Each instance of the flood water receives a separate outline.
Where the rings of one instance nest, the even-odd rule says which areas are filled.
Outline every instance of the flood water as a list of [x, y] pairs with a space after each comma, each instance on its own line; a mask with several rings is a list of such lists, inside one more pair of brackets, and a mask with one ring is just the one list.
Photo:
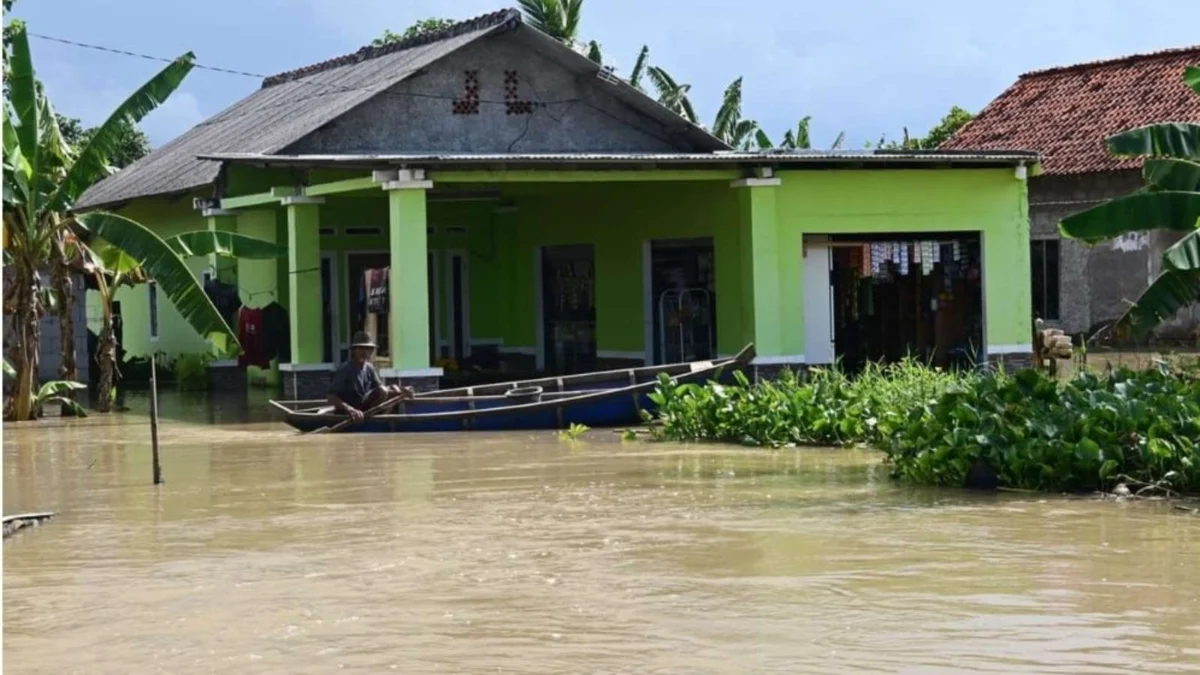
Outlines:
[[162, 434], [165, 487], [152, 488], [147, 419], [139, 414], [4, 428], [4, 513], [55, 509], [61, 517], [4, 541], [4, 665], [10, 673], [328, 673], [337, 671], [435, 673], [844, 673], [848, 672], [1163, 673], [1200, 672], [1200, 519], [1168, 506], [908, 489], [890, 482], [875, 453], [626, 443], [607, 431], [593, 431], [575, 444], [544, 434], [298, 437], [281, 424], [248, 420], [235, 404], [215, 413], [206, 404], [167, 398]]

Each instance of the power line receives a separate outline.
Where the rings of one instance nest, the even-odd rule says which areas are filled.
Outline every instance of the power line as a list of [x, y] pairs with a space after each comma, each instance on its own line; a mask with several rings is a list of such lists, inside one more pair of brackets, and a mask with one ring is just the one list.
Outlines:
[[[159, 62], [174, 63], [176, 59], [162, 57], [144, 54], [97, 45], [79, 42], [61, 38], [29, 32], [28, 35], [32, 37], [83, 48]], [[266, 75], [205, 65], [194, 63], [192, 67], [211, 71], [260, 79], [264, 79]]]

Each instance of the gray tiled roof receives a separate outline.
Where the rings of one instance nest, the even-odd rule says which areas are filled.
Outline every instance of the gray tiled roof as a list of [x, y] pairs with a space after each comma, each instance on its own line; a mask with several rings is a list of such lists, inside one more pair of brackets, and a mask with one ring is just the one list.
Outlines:
[[337, 117], [448, 54], [485, 35], [508, 29], [520, 23], [520, 13], [510, 9], [462, 22], [435, 34], [379, 48], [367, 47], [345, 56], [265, 79], [262, 88], [117, 173], [92, 186], [77, 200], [76, 208], [85, 209], [140, 197], [185, 192], [214, 182], [221, 163], [197, 159], [200, 154], [230, 152], [275, 153]]

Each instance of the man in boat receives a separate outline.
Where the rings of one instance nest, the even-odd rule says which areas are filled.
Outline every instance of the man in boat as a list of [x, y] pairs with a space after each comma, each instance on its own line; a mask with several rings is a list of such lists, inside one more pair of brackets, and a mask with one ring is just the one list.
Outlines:
[[390, 386], [384, 385], [371, 360], [376, 348], [371, 336], [367, 331], [359, 331], [354, 335], [350, 350], [351, 358], [335, 372], [327, 399], [338, 411], [347, 414], [356, 422], [362, 420], [365, 411], [391, 398], [410, 399], [414, 394], [412, 387]]

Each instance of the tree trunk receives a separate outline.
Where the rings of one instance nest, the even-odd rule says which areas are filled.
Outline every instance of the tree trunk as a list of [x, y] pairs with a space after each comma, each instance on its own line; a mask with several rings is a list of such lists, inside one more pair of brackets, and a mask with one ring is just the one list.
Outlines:
[[[66, 381], [74, 381], [78, 380], [75, 330], [73, 321], [74, 291], [70, 270], [65, 260], [55, 260], [52, 266], [52, 282], [58, 301], [58, 314], [62, 355], [59, 373], [59, 379]], [[62, 415], [70, 415], [69, 408], [63, 405]], [[76, 395], [72, 392], [67, 395], [74, 399]]]
[[114, 376], [116, 355], [116, 342], [111, 311], [105, 311], [102, 328], [100, 332], [97, 359], [99, 370], [99, 378], [96, 407], [99, 412], [110, 412], [112, 407], [113, 393], [115, 382]]
[[13, 419], [19, 421], [34, 419], [35, 414], [34, 397], [36, 393], [40, 339], [39, 312], [35, 270], [24, 261], [15, 261], [14, 333], [15, 341], [12, 347], [15, 357], [14, 367], [17, 373], [16, 391], [13, 403]]

